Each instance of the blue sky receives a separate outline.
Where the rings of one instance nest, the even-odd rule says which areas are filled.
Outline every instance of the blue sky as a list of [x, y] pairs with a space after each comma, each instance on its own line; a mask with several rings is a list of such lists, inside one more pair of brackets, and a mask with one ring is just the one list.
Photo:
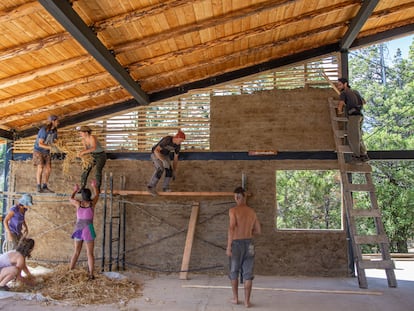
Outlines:
[[388, 57], [391, 61], [395, 55], [398, 47], [402, 52], [402, 56], [405, 60], [408, 56], [409, 48], [413, 41], [414, 35], [408, 35], [410, 36], [403, 37], [390, 41], [387, 42], [388, 47], [389, 51], [389, 55]]

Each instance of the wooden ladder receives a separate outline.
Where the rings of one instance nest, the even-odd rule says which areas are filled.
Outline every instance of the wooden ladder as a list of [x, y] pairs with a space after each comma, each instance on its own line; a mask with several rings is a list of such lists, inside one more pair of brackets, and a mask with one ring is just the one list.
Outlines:
[[[348, 120], [346, 117], [337, 115], [337, 109], [338, 101], [329, 98], [329, 106], [332, 126], [336, 148], [342, 186], [343, 200], [352, 249], [360, 288], [368, 288], [365, 269], [385, 269], [389, 287], [397, 287], [396, 277], [394, 271], [394, 263], [391, 258], [389, 251], [389, 242], [385, 232], [379, 207], [372, 178], [372, 168], [367, 162], [355, 164], [346, 163], [346, 153], [353, 154], [347, 142], [346, 126]], [[371, 245], [373, 244], [378, 245], [381, 255], [380, 259], [363, 259], [362, 250], [363, 245]], [[371, 218], [375, 224], [376, 233], [371, 235], [367, 235], [363, 233], [359, 221], [363, 218]], [[356, 199], [358, 193], [366, 193], [370, 203], [368, 208], [358, 207]], [[357, 178], [361, 179], [361, 175], [365, 179], [364, 183], [353, 183]]]

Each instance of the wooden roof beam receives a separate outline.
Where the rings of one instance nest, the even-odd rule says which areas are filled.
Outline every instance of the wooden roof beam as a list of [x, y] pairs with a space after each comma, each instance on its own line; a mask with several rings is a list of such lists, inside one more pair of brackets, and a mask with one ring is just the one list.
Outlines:
[[19, 95], [10, 97], [2, 100], [0, 100], [0, 108], [5, 108], [42, 97], [47, 96], [73, 88], [74, 88], [80, 85], [83, 85], [104, 79], [109, 75], [105, 70], [104, 72], [92, 75], [79, 78], [74, 80], [44, 88]]
[[[5, 124], [19, 120], [29, 117], [33, 115], [44, 113], [50, 111], [54, 109], [62, 109], [66, 107], [74, 104], [78, 104], [84, 101], [97, 98], [98, 97], [121, 91], [123, 89], [121, 85], [116, 85], [111, 87], [94, 91], [87, 93], [61, 101], [50, 104], [30, 110], [24, 112], [12, 114], [6, 117], [3, 116], [0, 122], [0, 124]], [[84, 110], [91, 109], [87, 105]]]
[[[303, 23], [304, 20], [310, 20], [317, 17], [321, 17], [325, 15], [351, 7], [356, 5], [354, 1], [350, 1], [332, 5], [318, 10], [307, 12], [303, 14], [280, 20], [261, 26], [249, 29], [248, 30], [222, 37], [208, 42], [204, 42], [187, 48], [174, 51], [164, 54], [141, 60], [137, 62], [128, 65], [129, 68], [145, 66], [156, 64], [165, 61], [173, 60], [178, 56], [180, 56], [214, 47], [223, 44], [231, 43], [242, 38], [245, 39], [260, 34], [264, 34], [267, 32], [271, 32], [282, 27], [292, 26], [295, 23]], [[285, 43], [285, 39], [277, 43]]]
[[42, 10], [42, 8], [39, 4], [37, 0], [29, 2], [28, 2], [22, 5], [19, 5], [15, 7], [6, 10], [0, 11], [0, 23], [8, 22], [9, 21], [35, 13]]
[[114, 49], [116, 53], [120, 53], [158, 43], [176, 37], [180, 37], [193, 32], [199, 31], [232, 22], [238, 19], [242, 19], [256, 14], [292, 3], [295, 0], [274, 0], [263, 3], [256, 4], [243, 9], [217, 16], [192, 24], [184, 25], [173, 30], [164, 31], [153, 36], [136, 40], [115, 46]]
[[30, 42], [19, 46], [15, 48], [8, 49], [0, 51], [0, 62], [18, 56], [43, 49], [53, 45], [61, 43], [67, 40], [73, 38], [69, 34], [65, 32], [66, 33], [61, 33], [55, 34], [51, 36], [40, 39], [35, 40], [34, 42]]
[[344, 51], [348, 50], [356, 38], [361, 29], [368, 19], [373, 12], [375, 8], [379, 1], [380, 0], [365, 0], [362, 5], [361, 8], [351, 22], [348, 29], [340, 43], [340, 50]]
[[407, 24], [403, 26], [384, 31], [373, 35], [364, 36], [355, 40], [352, 45], [351, 48], [360, 48], [360, 47], [373, 44], [377, 42], [380, 42], [403, 36], [409, 35], [414, 33], [414, 24], [413, 20], [410, 20], [411, 23]]
[[93, 32], [83, 21], [77, 13], [72, 8], [69, 2], [65, 0], [39, 0], [42, 6], [68, 31], [93, 57], [119, 82], [136, 100], [139, 105], [148, 105], [149, 103], [148, 96], [132, 78], [111, 53], [106, 48]]
[[150, 94], [150, 98], [151, 102], [162, 100], [186, 93], [190, 90], [197, 89], [201, 89], [212, 86], [225, 83], [234, 80], [242, 78], [262, 72], [289, 65], [317, 57], [330, 54], [338, 51], [338, 43], [332, 44], [317, 48], [304, 51], [298, 53], [275, 59], [265, 62], [218, 75], [204, 79], [191, 82]]
[[[136, 22], [142, 18], [147, 17], [151, 15], [161, 14], [168, 10], [176, 9], [189, 4], [189, 0], [173, 0], [165, 1], [165, 0], [160, 3], [156, 3], [156, 4], [145, 7], [139, 10], [117, 15], [107, 19], [95, 22], [93, 26], [97, 32], [103, 31], [109, 27], [115, 28], [118, 27], [123, 26], [127, 23]], [[192, 0], [191, 3], [194, 4], [194, 3], [203, 1], [205, 0]]]
[[290, 36], [275, 42], [270, 42], [257, 47], [252, 48], [238, 51], [238, 52], [229, 55], [225, 55], [214, 59], [209, 59], [202, 62], [195, 63], [191, 65], [190, 64], [185, 67], [174, 70], [175, 71], [161, 73], [144, 78], [141, 82], [144, 82], [150, 84], [154, 81], [159, 81], [162, 79], [167, 78], [171, 76], [179, 76], [181, 72], [188, 72], [194, 70], [200, 70], [206, 66], [210, 66], [213, 64], [219, 64], [235, 59], [246, 56], [253, 55], [256, 53], [276, 47], [280, 47], [281, 45], [285, 44], [302, 39], [311, 40], [312, 35], [320, 35], [322, 32], [331, 31], [336, 28], [344, 27], [344, 22], [338, 22], [330, 25], [314, 29], [308, 31], [303, 33]]
[[[132, 100], [127, 100], [120, 103], [110, 103], [109, 105], [102, 107], [101, 105], [99, 108], [91, 110], [87, 106], [83, 112], [68, 116], [66, 115], [64, 119], [60, 119], [60, 127], [65, 127], [79, 124], [79, 123], [103, 117], [104, 116], [121, 112], [127, 110], [132, 109], [137, 107], [137, 103], [135, 99], [130, 99]], [[39, 128], [33, 127], [29, 128], [29, 129], [16, 133], [16, 137], [21, 138], [32, 136], [37, 134]]]
[[[368, 44], [372, 44], [378, 41], [384, 41], [387, 39], [398, 37], [404, 35], [408, 35], [413, 32], [413, 28], [414, 22], [412, 18], [411, 19], [401, 20], [395, 23], [389, 24], [385, 26], [375, 28], [377, 29], [374, 32], [372, 29], [361, 32], [360, 35], [361, 40], [357, 39], [354, 41], [364, 41], [364, 37], [369, 37], [371, 41]], [[383, 39], [378, 40], [374, 40], [375, 37]]]
[[36, 78], [47, 75], [70, 68], [76, 66], [83, 64], [92, 60], [92, 58], [88, 55], [84, 55], [69, 59], [40, 68], [34, 69], [27, 72], [23, 72], [23, 73], [8, 77], [9, 78], [0, 79], [0, 88], [5, 88], [13, 86], [21, 83], [25, 83], [31, 81]]

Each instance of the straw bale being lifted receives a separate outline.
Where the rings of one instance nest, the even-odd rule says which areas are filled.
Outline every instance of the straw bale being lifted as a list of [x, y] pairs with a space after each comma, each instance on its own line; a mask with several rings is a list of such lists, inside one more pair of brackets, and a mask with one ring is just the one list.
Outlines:
[[[65, 174], [69, 174], [71, 165], [72, 164], [77, 161], [79, 150], [75, 146], [77, 145], [73, 143], [77, 141], [77, 137], [74, 132], [70, 134], [57, 140], [52, 149], [52, 153], [64, 153], [65, 157], [62, 165], [62, 169]], [[81, 161], [82, 169], [85, 169], [90, 166], [93, 162], [92, 155], [88, 153], [81, 157]]]
[[80, 269], [69, 270], [68, 265], [62, 264], [52, 268], [53, 271], [40, 276], [36, 276], [36, 283], [33, 287], [23, 284], [18, 283], [12, 289], [13, 291], [20, 292], [40, 294], [45, 297], [45, 301], [77, 305], [104, 304], [125, 304], [130, 300], [142, 296], [142, 287], [141, 285], [126, 278], [110, 278], [103, 274], [96, 274], [94, 280], [89, 280], [86, 269]]

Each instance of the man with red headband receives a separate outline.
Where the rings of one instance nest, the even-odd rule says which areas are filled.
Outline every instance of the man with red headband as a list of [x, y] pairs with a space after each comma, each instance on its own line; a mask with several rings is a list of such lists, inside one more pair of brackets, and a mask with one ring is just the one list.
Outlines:
[[[155, 169], [155, 171], [147, 187], [149, 192], [154, 196], [158, 195], [156, 189], [158, 183], [161, 178], [164, 171], [165, 171], [165, 176], [162, 189], [165, 193], [171, 191], [169, 187], [170, 182], [172, 178], [173, 178], [178, 166], [178, 156], [181, 148], [181, 144], [186, 138], [185, 134], [180, 130], [173, 136], [166, 136], [161, 139], [152, 149], [151, 159], [153, 162]], [[171, 159], [170, 154], [174, 153], [172, 166], [171, 163]]]

